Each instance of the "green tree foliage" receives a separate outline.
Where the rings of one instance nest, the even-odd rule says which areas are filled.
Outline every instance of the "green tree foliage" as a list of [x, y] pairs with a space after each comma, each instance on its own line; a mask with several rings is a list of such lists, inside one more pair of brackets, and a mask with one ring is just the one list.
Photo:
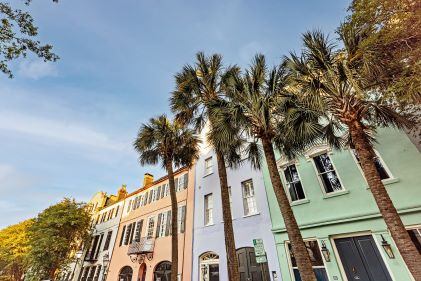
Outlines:
[[421, 2], [417, 0], [353, 0], [349, 8], [351, 14], [340, 29], [350, 32], [357, 32], [363, 39], [358, 46], [358, 59], [362, 57], [366, 67], [365, 77], [370, 81], [369, 85], [390, 94], [402, 103], [415, 102], [420, 103], [421, 97]]
[[[12, 78], [13, 76], [12, 72], [9, 67], [10, 61], [23, 57], [23, 58], [27, 57], [28, 53], [32, 53], [46, 61], [56, 61], [59, 57], [52, 52], [52, 46], [48, 44], [42, 44], [40, 41], [36, 40], [38, 33], [38, 28], [35, 26], [33, 18], [28, 12], [18, 9], [13, 8], [10, 3], [0, 1], [0, 71]], [[29, 5], [32, 0], [23, 1], [25, 5]], [[57, 0], [53, 0], [53, 2], [57, 2]]]
[[0, 231], [0, 281], [19, 281], [27, 268], [27, 260], [30, 249], [28, 230], [33, 225], [33, 220], [27, 220], [8, 227]]
[[53, 280], [61, 268], [70, 262], [70, 258], [69, 253], [76, 250], [80, 247], [80, 243], [87, 243], [90, 236], [90, 215], [84, 203], [79, 203], [72, 199], [66, 199], [46, 209], [38, 215], [30, 229], [30, 243], [31, 248], [29, 256], [31, 279], [35, 280], [44, 279], [49, 279]]

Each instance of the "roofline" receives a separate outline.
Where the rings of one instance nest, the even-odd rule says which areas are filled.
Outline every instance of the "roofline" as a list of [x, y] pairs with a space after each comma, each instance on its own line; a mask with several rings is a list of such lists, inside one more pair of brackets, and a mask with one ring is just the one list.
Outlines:
[[[168, 175], [161, 177], [149, 184], [142, 187], [131, 193], [127, 194], [125, 198], [127, 198], [133, 195], [137, 194], [146, 190], [158, 184], [159, 183], [164, 181], [168, 179]], [[178, 169], [173, 173], [174, 175], [175, 176], [185, 171], [189, 171], [189, 167], [185, 166], [183, 167]]]

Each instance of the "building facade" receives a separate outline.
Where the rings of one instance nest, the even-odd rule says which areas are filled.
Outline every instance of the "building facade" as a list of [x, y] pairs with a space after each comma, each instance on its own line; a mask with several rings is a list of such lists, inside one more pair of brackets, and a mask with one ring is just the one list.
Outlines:
[[[146, 174], [143, 187], [128, 195], [125, 200], [125, 207], [123, 211], [113, 255], [106, 280], [113, 281], [169, 281], [171, 272], [171, 204], [169, 189], [168, 177], [164, 177], [154, 181], [152, 175]], [[178, 211], [179, 249], [178, 280], [191, 280], [192, 225], [193, 221], [194, 187], [194, 171], [185, 168], [175, 171], [175, 181], [177, 192]]]
[[[278, 165], [283, 183], [289, 197], [295, 215], [308, 249], [318, 281], [348, 280], [375, 281], [410, 281], [411, 277], [381, 216], [358, 162], [358, 157], [353, 150], [335, 151], [326, 146], [319, 146], [308, 150], [303, 158], [288, 162], [284, 157], [278, 156]], [[389, 194], [421, 255], [421, 182], [419, 175], [421, 168], [421, 155], [405, 134], [391, 129], [381, 129], [378, 134], [379, 143], [376, 147], [377, 156], [375, 164]], [[270, 206], [273, 228], [283, 281], [300, 280], [293, 255], [289, 250], [288, 237], [271, 184], [266, 166], [263, 171]]]
[[[234, 231], [241, 280], [265, 281], [274, 280], [281, 280], [277, 256], [273, 236], [271, 232], [271, 221], [263, 179], [261, 172], [252, 169], [249, 163], [245, 163], [237, 170], [227, 168], [227, 172]], [[222, 210], [220, 189], [216, 157], [212, 149], [204, 145], [201, 150], [201, 154], [196, 164], [196, 182], [194, 220], [194, 231], [192, 280], [209, 281], [221, 281], [228, 280]], [[253, 243], [254, 238], [261, 240], [266, 251], [266, 262], [258, 263], [255, 254]]]
[[93, 221], [92, 236], [91, 243], [84, 250], [80, 273], [77, 280], [84, 281], [100, 281], [105, 280], [108, 270], [108, 263], [113, 255], [113, 251], [116, 240], [120, 220], [124, 206], [124, 196], [120, 201], [114, 202], [110, 205], [98, 211]]

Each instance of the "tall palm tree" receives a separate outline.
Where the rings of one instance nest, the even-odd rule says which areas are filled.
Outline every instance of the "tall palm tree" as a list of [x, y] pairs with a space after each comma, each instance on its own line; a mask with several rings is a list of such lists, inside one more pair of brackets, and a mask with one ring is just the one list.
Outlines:
[[200, 51], [196, 56], [196, 61], [195, 65], [185, 65], [181, 71], [175, 75], [176, 84], [176, 88], [170, 99], [171, 107], [176, 114], [177, 120], [188, 123], [193, 124], [196, 130], [200, 132], [204, 127], [205, 123], [208, 122], [210, 129], [207, 135], [207, 140], [213, 147], [216, 154], [221, 194], [225, 242], [227, 257], [227, 264], [229, 280], [234, 281], [240, 280], [233, 228], [227, 179], [226, 164], [230, 164], [235, 150], [232, 145], [233, 137], [228, 141], [229, 136], [223, 136], [213, 127], [214, 123], [215, 113], [218, 111], [219, 103], [224, 97], [227, 80], [239, 69], [236, 66], [224, 68], [222, 64], [222, 57], [217, 54], [207, 57]]
[[177, 281], [178, 269], [178, 231], [177, 226], [178, 211], [173, 167], [180, 167], [184, 166], [191, 167], [198, 158], [198, 146], [200, 142], [192, 130], [178, 122], [171, 122], [164, 114], [155, 118], [151, 118], [149, 123], [142, 125], [133, 146], [140, 156], [139, 158], [141, 165], [155, 165], [160, 162], [162, 166], [166, 170], [168, 174], [171, 203], [171, 212], [172, 254], [171, 281]]
[[[362, 37], [356, 30], [348, 31], [340, 33], [345, 48], [339, 50], [328, 39], [324, 34], [318, 31], [308, 32], [303, 35], [304, 48], [303, 53], [299, 56], [292, 53], [287, 59], [287, 63], [292, 73], [293, 84], [299, 92], [301, 98], [306, 99], [309, 105], [316, 107], [328, 114], [328, 118], [343, 125], [343, 129], [348, 143], [355, 149], [370, 190], [401, 255], [406, 263], [415, 280], [421, 280], [421, 258], [404, 226], [394, 205], [377, 171], [374, 160], [376, 156], [373, 147], [376, 129], [380, 127], [392, 127], [400, 129], [410, 125], [408, 119], [399, 113], [393, 110], [391, 106], [384, 101], [382, 94], [371, 88], [365, 81], [363, 73], [367, 70], [367, 66], [364, 62], [363, 55], [359, 52], [358, 45]], [[334, 129], [329, 132], [334, 134]]]
[[[274, 151], [274, 143], [284, 153], [290, 156], [296, 154], [306, 146], [311, 144], [321, 129], [317, 121], [319, 115], [308, 111], [302, 111], [293, 95], [289, 94], [286, 89], [287, 83], [287, 73], [283, 66], [275, 67], [271, 70], [267, 68], [264, 55], [259, 54], [254, 57], [251, 65], [243, 75], [236, 76], [235, 82], [229, 84], [227, 92], [228, 99], [225, 107], [226, 111], [219, 120], [218, 125], [224, 130], [224, 114], [244, 129], [239, 131], [242, 137], [246, 135], [251, 142], [261, 141], [263, 151], [267, 164], [272, 185], [285, 225], [301, 278], [305, 281], [316, 281], [308, 251], [302, 237], [280, 177], [276, 162]], [[259, 168], [260, 159], [255, 159], [252, 163]], [[258, 157], [262, 153], [253, 153]]]

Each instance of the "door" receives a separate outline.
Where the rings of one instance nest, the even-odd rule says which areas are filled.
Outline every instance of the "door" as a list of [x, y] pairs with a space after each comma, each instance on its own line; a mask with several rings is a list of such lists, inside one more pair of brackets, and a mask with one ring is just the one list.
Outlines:
[[355, 280], [364, 281], [392, 281], [388, 271], [384, 263], [372, 236], [368, 235], [366, 236], [362, 236], [346, 238], [335, 239], [335, 242], [339, 255], [341, 261], [347, 277], [349, 281]]
[[245, 247], [247, 248], [242, 248], [237, 250], [237, 255], [239, 267], [240, 281], [270, 281], [269, 272], [267, 263], [261, 264], [257, 263], [255, 255], [254, 248], [250, 247]]

